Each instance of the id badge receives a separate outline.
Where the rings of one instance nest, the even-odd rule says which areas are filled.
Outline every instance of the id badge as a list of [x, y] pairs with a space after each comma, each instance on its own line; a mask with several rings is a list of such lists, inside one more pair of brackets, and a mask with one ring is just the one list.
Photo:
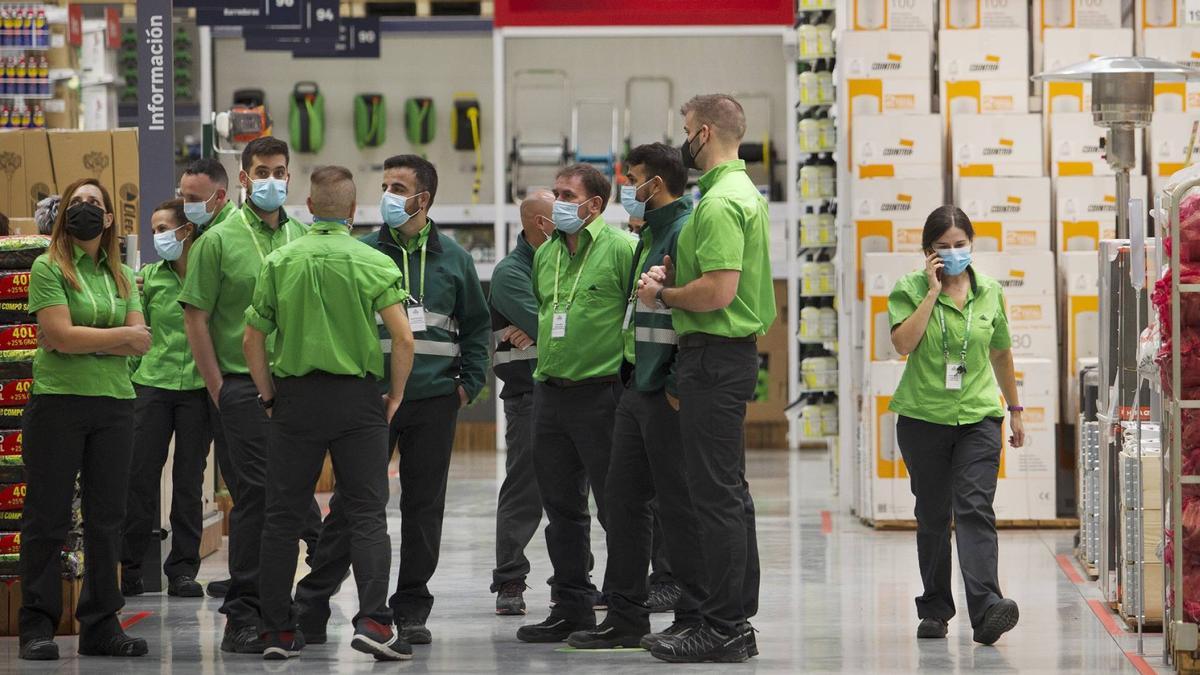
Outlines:
[[426, 314], [423, 305], [416, 305], [407, 307], [408, 319], [412, 333], [427, 331]]
[[627, 305], [623, 323], [622, 330], [628, 330], [631, 324], [633, 316], [634, 310], [634, 303], [630, 301]]
[[566, 334], [567, 320], [567, 312], [562, 312], [553, 314], [551, 337], [555, 339], [564, 338]]
[[961, 364], [946, 364], [946, 390], [961, 390], [964, 370]]

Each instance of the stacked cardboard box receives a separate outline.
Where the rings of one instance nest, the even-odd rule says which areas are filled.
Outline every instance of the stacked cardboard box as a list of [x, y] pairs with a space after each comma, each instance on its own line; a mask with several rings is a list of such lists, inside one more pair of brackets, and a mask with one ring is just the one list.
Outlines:
[[[1123, 547], [1122, 551], [1123, 569], [1121, 589], [1121, 608], [1122, 614], [1136, 619], [1138, 596], [1143, 590], [1144, 614], [1148, 620], [1162, 620], [1163, 564], [1158, 550], [1163, 541], [1162, 492], [1162, 473], [1161, 454], [1144, 449], [1140, 463], [1133, 449], [1122, 450], [1120, 463], [1121, 477], [1120, 506]], [[1144, 576], [1139, 580], [1137, 563], [1139, 556], [1143, 562]], [[1138, 473], [1139, 463], [1141, 472], [1141, 490], [1138, 485]], [[1139, 511], [1142, 520], [1139, 526]]]

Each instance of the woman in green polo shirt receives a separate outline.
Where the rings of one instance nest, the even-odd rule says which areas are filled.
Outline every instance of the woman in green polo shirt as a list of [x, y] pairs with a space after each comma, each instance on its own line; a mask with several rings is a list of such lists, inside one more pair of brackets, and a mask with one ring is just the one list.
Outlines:
[[[188, 253], [198, 233], [198, 227], [187, 220], [182, 199], [175, 199], [159, 205], [151, 217], [155, 248], [161, 260], [144, 266], [140, 273], [145, 318], [153, 333], [151, 349], [141, 360], [132, 378], [136, 389], [134, 449], [122, 555], [122, 590], [125, 596], [140, 595], [144, 589], [141, 566], [155, 532], [162, 472], [174, 437], [171, 512], [171, 550], [162, 567], [168, 580], [167, 594], [179, 597], [203, 597], [203, 589], [195, 579], [200, 565], [199, 547], [202, 530], [202, 489], [208, 451], [212, 437], [207, 392], [190, 350], [184, 328], [182, 305], [177, 302], [187, 270]], [[157, 568], [157, 548], [153, 565]]]
[[1016, 603], [1001, 596], [998, 578], [998, 545], [993, 506], [1002, 448], [1003, 398], [1010, 413], [1011, 447], [1020, 447], [1025, 440], [1002, 288], [997, 282], [970, 267], [974, 230], [967, 216], [955, 206], [941, 206], [928, 216], [922, 236], [925, 267], [900, 278], [890, 295], [888, 305], [892, 342], [897, 352], [909, 358], [888, 410], [898, 414], [896, 437], [916, 496], [917, 546], [924, 592], [916, 601], [920, 622], [918, 638], [944, 638], [955, 611], [951, 586], [951, 524], [953, 520], [975, 642], [991, 645], [1016, 625], [1019, 614]]
[[147, 651], [146, 641], [125, 635], [116, 614], [125, 605], [116, 578], [132, 448], [134, 393], [127, 357], [145, 354], [151, 345], [132, 271], [121, 263], [111, 198], [95, 179], [84, 179], [66, 188], [52, 231], [49, 250], [34, 262], [29, 281], [29, 312], [38, 318], [39, 347], [34, 360], [32, 396], [23, 415], [23, 452], [27, 489], [22, 522], [20, 559], [22, 606], [19, 616], [20, 659], [56, 660], [59, 652], [53, 638], [62, 613], [61, 552], [69, 526], [76, 475], [81, 479], [84, 522], [84, 591], [74, 612], [80, 623], [79, 654], [101, 656], [143, 656]]

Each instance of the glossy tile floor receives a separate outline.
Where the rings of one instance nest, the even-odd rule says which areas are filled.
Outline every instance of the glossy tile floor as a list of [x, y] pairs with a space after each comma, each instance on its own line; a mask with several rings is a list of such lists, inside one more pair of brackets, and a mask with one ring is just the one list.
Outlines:
[[[532, 611], [527, 619], [495, 616], [488, 588], [494, 559], [494, 505], [503, 456], [462, 453], [455, 458], [449, 491], [441, 564], [431, 586], [438, 597], [430, 623], [435, 644], [416, 648], [413, 662], [380, 665], [349, 647], [351, 630], [346, 621], [357, 607], [352, 583], [336, 598], [330, 644], [306, 649], [301, 658], [282, 663], [220, 653], [222, 623], [216, 600], [179, 600], [151, 594], [130, 601], [123, 616], [129, 619], [148, 612], [129, 632], [149, 639], [151, 656], [129, 661], [76, 658], [74, 638], [59, 638], [63, 661], [36, 665], [18, 661], [16, 638], [0, 638], [0, 672], [57, 673], [166, 673], [355, 672], [524, 673], [691, 672], [1004, 673], [1169, 673], [1161, 664], [1161, 638], [1149, 636], [1144, 663], [1134, 655], [1136, 638], [1110, 625], [1114, 638], [1087, 602], [1100, 597], [1093, 584], [1072, 582], [1060, 567], [1058, 556], [1070, 553], [1072, 534], [1066, 531], [1006, 531], [1001, 533], [1001, 580], [1006, 593], [1021, 605], [1021, 624], [994, 647], [974, 646], [964, 612], [951, 624], [949, 640], [916, 642], [913, 598], [920, 590], [912, 532], [875, 532], [832, 508], [826, 456], [814, 453], [754, 452], [750, 458], [750, 480], [756, 501], [763, 572], [761, 611], [755, 622], [762, 656], [740, 666], [668, 666], [639, 651], [604, 653], [565, 653], [554, 646], [522, 644], [515, 639], [515, 629], [527, 620], [540, 621], [547, 614], [548, 588], [539, 582], [550, 574], [543, 540], [537, 536], [530, 549], [535, 587], [525, 595]], [[202, 580], [224, 577], [224, 550], [204, 561]], [[603, 534], [596, 524], [593, 538], [598, 570], [604, 558]], [[399, 526], [393, 490], [392, 532]], [[664, 627], [668, 616], [656, 614], [655, 627]]]

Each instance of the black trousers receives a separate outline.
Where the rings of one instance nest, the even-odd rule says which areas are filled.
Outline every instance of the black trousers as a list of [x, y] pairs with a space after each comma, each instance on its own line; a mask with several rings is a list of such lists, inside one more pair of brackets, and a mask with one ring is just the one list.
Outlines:
[[670, 406], [663, 391], [647, 392], [626, 389], [617, 408], [609, 472], [606, 481], [608, 563], [606, 568], [605, 587], [609, 594], [608, 622], [618, 624], [634, 632], [649, 633], [650, 623], [646, 603], [648, 594], [647, 571], [652, 557], [654, 528], [652, 504], [656, 502], [664, 527], [660, 535], [683, 592], [675, 612], [676, 620], [682, 623], [700, 622], [699, 604], [706, 596], [703, 540], [695, 536], [699, 529], [688, 484], [678, 414]]
[[548, 523], [545, 533], [549, 555], [554, 571], [553, 590], [558, 600], [551, 615], [577, 622], [594, 616], [594, 588], [589, 581], [591, 520], [588, 503], [589, 484], [596, 500], [599, 520], [602, 526], [607, 527], [605, 488], [611, 451], [615, 412], [623, 388], [619, 382], [593, 384], [571, 387], [558, 387], [539, 382], [534, 389], [534, 463], [538, 486]]
[[709, 597], [701, 603], [701, 611], [706, 622], [726, 634], [732, 633], [736, 625], [757, 614], [760, 577], [754, 506], [745, 474], [744, 423], [747, 403], [752, 399], [757, 381], [758, 363], [757, 346], [752, 342], [715, 342], [695, 347], [680, 347], [677, 364], [677, 380], [681, 405], [680, 415], [688, 482], [699, 522], [700, 537], [705, 543], [706, 583]]
[[[397, 589], [388, 602], [396, 622], [425, 623], [435, 601], [427, 586], [437, 567], [451, 453], [460, 400], [456, 392], [446, 396], [404, 402], [392, 421], [389, 434], [389, 448], [399, 443], [400, 479], [401, 544]], [[302, 618], [302, 626], [322, 626], [329, 618], [329, 599], [336, 592], [350, 565], [348, 515], [342, 507], [341, 490], [336, 490], [323, 528], [310, 573], [298, 584], [296, 596]]]
[[525, 582], [531, 568], [524, 551], [535, 534], [543, 514], [541, 498], [538, 490], [532, 455], [532, 435], [533, 393], [529, 393], [503, 400], [506, 423], [506, 436], [507, 447], [505, 477], [499, 492], [496, 516], [496, 566], [493, 572], [492, 592], [497, 592], [504, 583], [511, 581]]
[[83, 586], [76, 610], [82, 644], [95, 644], [122, 631], [116, 614], [124, 605], [117, 574], [133, 445], [134, 401], [113, 398], [60, 395], [34, 395], [26, 407], [22, 418], [23, 450], [27, 490], [22, 521], [20, 562], [22, 601], [19, 619], [20, 643], [53, 636], [62, 614], [62, 580], [61, 553], [71, 521], [76, 474], [80, 476], [82, 497], [84, 561]]
[[651, 501], [651, 508], [653, 519], [653, 532], [652, 543], [651, 572], [648, 580], [650, 584], [669, 583], [676, 583], [669, 561], [666, 548], [663, 541], [663, 530], [656, 501]]
[[952, 518], [972, 626], [980, 626], [987, 611], [1002, 598], [998, 578], [998, 542], [993, 504], [997, 484], [1001, 447], [1001, 418], [987, 418], [975, 424], [951, 426], [900, 416], [897, 422], [897, 440], [909, 474], [911, 490], [916, 498], [917, 546], [924, 592], [916, 601], [919, 617], [948, 620], [956, 614], [951, 585], [951, 522]]
[[172, 472], [172, 494], [170, 512], [171, 550], [162, 567], [167, 578], [196, 577], [200, 564], [199, 548], [203, 525], [202, 500], [203, 481], [211, 438], [207, 390], [177, 391], [137, 385], [133, 455], [122, 557], [123, 574], [140, 576], [143, 559], [160, 529], [159, 511], [161, 476], [174, 436], [174, 454]]
[[273, 410], [268, 455], [269, 485], [267, 491], [266, 515], [261, 544], [261, 594], [263, 631], [294, 630], [299, 616], [292, 611], [291, 590], [297, 564], [298, 544], [305, 521], [306, 507], [311, 503], [327, 450], [331, 458], [339, 497], [339, 509], [349, 522], [346, 552], [352, 564], [361, 608], [354, 621], [367, 617], [387, 626], [392, 619], [386, 603], [391, 561], [391, 542], [387, 529], [386, 507], [389, 496], [387, 473], [388, 457], [388, 429], [376, 379], [315, 373], [304, 376], [277, 379], [277, 403]]

